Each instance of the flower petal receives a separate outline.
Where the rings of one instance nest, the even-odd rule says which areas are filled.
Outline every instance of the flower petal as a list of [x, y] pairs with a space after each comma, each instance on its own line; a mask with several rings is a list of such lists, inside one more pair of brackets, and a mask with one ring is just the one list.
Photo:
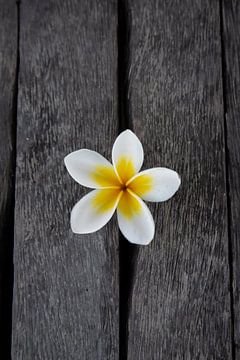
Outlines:
[[172, 170], [167, 168], [160, 167], [158, 168], [154, 168], [143, 171], [138, 174], [128, 183], [128, 187], [135, 193], [144, 200], [152, 202], [160, 202], [165, 201], [172, 197], [178, 189], [180, 185], [181, 181], [179, 176], [176, 172]]
[[130, 130], [125, 130], [118, 136], [113, 146], [112, 153], [112, 159], [115, 170], [122, 182], [124, 183], [137, 173], [140, 169], [143, 163], [143, 159], [144, 157], [143, 152], [143, 148], [141, 143], [135, 134]]
[[111, 218], [118, 204], [121, 194], [120, 190], [114, 189], [102, 189], [100, 190], [94, 190], [89, 193], [82, 198], [73, 208], [71, 214], [71, 227], [73, 232], [80, 234], [91, 233], [96, 231], [103, 227]]
[[112, 164], [101, 155], [97, 152], [85, 149], [82, 149], [71, 153], [64, 158], [65, 165], [69, 173], [73, 178], [76, 181], [80, 184], [90, 188], [99, 188], [97, 189], [119, 186], [119, 181], [116, 175]]
[[117, 215], [119, 227], [122, 233], [129, 241], [129, 242], [141, 245], [146, 245], [150, 243], [154, 236], [155, 229], [155, 225], [150, 211], [144, 202], [137, 196], [128, 190], [124, 192], [119, 202], [117, 210]]

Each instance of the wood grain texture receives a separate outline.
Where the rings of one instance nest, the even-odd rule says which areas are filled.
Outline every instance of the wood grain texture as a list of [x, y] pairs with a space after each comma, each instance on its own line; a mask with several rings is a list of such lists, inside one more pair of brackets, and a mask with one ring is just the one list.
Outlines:
[[0, 3], [0, 182], [1, 186], [0, 197], [0, 335], [0, 358], [8, 359], [10, 346], [11, 332], [11, 312], [12, 290], [12, 258], [13, 236], [13, 231], [14, 183], [14, 156], [15, 158], [14, 147], [15, 138], [14, 129], [14, 96], [17, 61], [17, 28], [18, 24], [17, 17], [17, 8], [14, 0], [6, 1], [1, 0]]
[[240, 5], [239, 1], [222, 1], [223, 9], [223, 52], [224, 60], [225, 110], [228, 154], [227, 152], [228, 166], [228, 178], [230, 205], [230, 229], [232, 254], [233, 278], [233, 298], [234, 320], [234, 335], [236, 354], [236, 359], [240, 359], [240, 125], [240, 60]]
[[135, 269], [131, 299], [130, 303], [128, 359], [154, 360], [161, 359], [231, 359], [231, 331], [227, 223], [225, 182], [224, 143], [224, 126], [221, 66], [221, 44], [219, 2], [201, 0], [167, 1], [143, 1], [129, 0], [127, 3], [130, 22], [128, 93], [130, 120], [137, 135], [141, 138], [145, 151], [145, 167], [162, 166], [173, 168], [181, 175], [182, 185], [177, 195], [168, 202], [151, 207], [156, 223], [156, 236], [150, 246], [139, 248]]
[[96, 150], [110, 158], [111, 147], [118, 130], [117, 107], [117, 40], [117, 5], [115, 1], [82, 0], [52, 1], [23, 0], [21, 4], [20, 19], [20, 62], [17, 139], [17, 161], [14, 262], [15, 266], [15, 284], [14, 289], [12, 355], [14, 360], [73, 359], [118, 359], [118, 231], [115, 221], [95, 234], [79, 236], [73, 235], [70, 228], [69, 215], [72, 207], [83, 195], [83, 189], [71, 179], [64, 166], [62, 158], [70, 152], [84, 147]]

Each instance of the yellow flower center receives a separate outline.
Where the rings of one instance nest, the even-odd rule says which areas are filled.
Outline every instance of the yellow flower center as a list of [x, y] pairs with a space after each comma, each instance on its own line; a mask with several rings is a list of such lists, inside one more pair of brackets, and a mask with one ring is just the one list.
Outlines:
[[106, 189], [100, 190], [92, 202], [93, 207], [95, 208], [96, 212], [101, 213], [108, 211], [118, 202], [118, 209], [125, 218], [129, 219], [140, 213], [142, 208], [141, 203], [136, 197], [135, 195], [142, 196], [152, 189], [153, 181], [152, 177], [145, 174], [137, 176], [135, 179], [132, 179], [136, 172], [134, 164], [131, 158], [122, 156], [116, 165], [117, 175], [112, 167], [103, 166], [101, 165], [96, 167], [95, 171], [91, 174], [96, 183]]
[[134, 164], [134, 163], [130, 157], [122, 156], [119, 159], [117, 164], [116, 165], [116, 170], [119, 176], [120, 180], [123, 185], [125, 185], [128, 181], [130, 179], [136, 174], [136, 170]]

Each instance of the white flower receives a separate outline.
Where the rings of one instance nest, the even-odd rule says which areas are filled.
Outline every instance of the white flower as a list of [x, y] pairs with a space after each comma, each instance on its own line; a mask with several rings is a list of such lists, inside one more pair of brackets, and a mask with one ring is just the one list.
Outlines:
[[155, 225], [151, 213], [143, 200], [154, 202], [160, 202], [165, 201], [172, 197], [178, 189], [180, 185], [180, 179], [178, 175], [175, 171], [161, 167], [154, 168], [139, 172], [142, 166], [144, 157], [142, 145], [136, 135], [131, 130], [126, 130], [121, 133], [115, 141], [112, 151], [112, 159], [113, 165], [101, 155], [94, 151], [83, 149], [70, 153], [64, 160], [67, 169], [69, 173], [78, 183], [87, 187], [95, 189], [82, 198], [73, 208], [71, 214], [71, 228], [74, 233], [82, 234], [95, 232], [103, 227], [111, 218], [117, 208], [117, 216], [119, 227], [123, 235], [132, 243], [143, 245], [149, 244], [154, 237]]

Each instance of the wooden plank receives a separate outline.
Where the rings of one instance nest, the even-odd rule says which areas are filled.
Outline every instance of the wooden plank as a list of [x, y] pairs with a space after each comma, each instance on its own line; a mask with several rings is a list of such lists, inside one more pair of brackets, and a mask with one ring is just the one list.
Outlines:
[[62, 158], [70, 152], [84, 147], [96, 150], [110, 158], [112, 144], [118, 132], [117, 103], [117, 5], [115, 1], [82, 0], [52, 1], [26, 0], [22, 2], [20, 14], [20, 69], [18, 115], [17, 161], [14, 262], [15, 266], [15, 278], [13, 312], [13, 337], [12, 353], [13, 359], [23, 360], [42, 359], [118, 359], [118, 231], [115, 221], [95, 234], [79, 236], [71, 234], [69, 218], [70, 210], [83, 194], [82, 188], [71, 179], [64, 166]]
[[149, 360], [158, 359], [231, 359], [231, 329], [226, 198], [225, 187], [224, 138], [224, 123], [222, 91], [220, 17], [218, 1], [193, 0], [177, 1], [144, 1], [128, 0], [128, 11], [131, 15], [128, 92], [130, 115], [134, 130], [141, 139], [145, 149], [145, 167], [162, 166], [173, 168], [182, 176], [182, 186], [177, 195], [170, 201], [156, 206], [151, 206], [156, 222], [156, 236], [151, 245], [139, 249], [135, 266], [132, 294], [130, 304], [128, 358]]
[[229, 213], [230, 219], [231, 250], [232, 270], [233, 281], [232, 285], [233, 293], [234, 333], [235, 349], [235, 359], [240, 358], [240, 281], [240, 249], [239, 245], [240, 235], [240, 148], [240, 106], [239, 102], [240, 92], [240, 5], [238, 1], [231, 0], [229, 1], [223, 1], [223, 41], [224, 63], [224, 73], [225, 107], [227, 141], [228, 179], [229, 191], [230, 209]]
[[0, 97], [0, 107], [1, 111], [0, 120], [0, 182], [1, 186], [0, 197], [0, 331], [1, 335], [0, 340], [0, 358], [5, 359], [10, 358], [11, 341], [11, 313], [13, 269], [12, 268], [13, 232], [14, 208], [13, 204], [14, 196], [14, 173], [15, 155], [14, 151], [15, 143], [15, 130], [14, 98], [17, 61], [17, 29], [18, 25], [17, 14], [17, 7], [14, 0], [6, 1], [0, 0]]

